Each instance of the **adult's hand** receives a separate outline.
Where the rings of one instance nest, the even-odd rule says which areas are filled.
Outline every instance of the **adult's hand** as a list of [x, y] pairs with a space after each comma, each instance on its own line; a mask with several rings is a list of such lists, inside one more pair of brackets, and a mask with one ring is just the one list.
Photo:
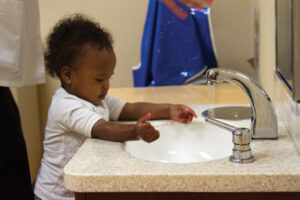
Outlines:
[[[183, 9], [178, 6], [174, 0], [159, 0], [162, 2], [178, 17], [182, 19], [184, 19], [186, 18], [188, 14]], [[205, 7], [210, 7], [213, 2], [213, 0], [180, 0], [178, 1], [184, 4], [189, 7], [198, 8], [196, 9], [201, 9]]]

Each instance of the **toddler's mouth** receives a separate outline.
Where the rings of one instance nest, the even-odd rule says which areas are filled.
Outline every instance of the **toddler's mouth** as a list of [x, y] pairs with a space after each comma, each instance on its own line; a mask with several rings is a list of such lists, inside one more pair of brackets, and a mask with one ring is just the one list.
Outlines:
[[99, 95], [99, 97], [102, 101], [103, 99], [104, 101], [106, 94], [101, 94], [103, 95]]

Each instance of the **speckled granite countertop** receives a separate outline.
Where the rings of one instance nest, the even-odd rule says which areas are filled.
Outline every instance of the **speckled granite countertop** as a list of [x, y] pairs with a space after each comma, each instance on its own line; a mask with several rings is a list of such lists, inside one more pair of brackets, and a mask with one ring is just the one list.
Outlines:
[[72, 191], [79, 192], [260, 192], [283, 191], [291, 192], [296, 191], [300, 192], [300, 157], [297, 153], [293, 143], [283, 124], [279, 123], [279, 140], [255, 140], [251, 142], [252, 153], [256, 158], [255, 162], [247, 164], [237, 164], [229, 162], [227, 157], [216, 160], [203, 162], [183, 164], [159, 163], [139, 159], [132, 156], [125, 152], [123, 143], [112, 142], [94, 139], [88, 139], [70, 161], [64, 169], [64, 179], [66, 188]]

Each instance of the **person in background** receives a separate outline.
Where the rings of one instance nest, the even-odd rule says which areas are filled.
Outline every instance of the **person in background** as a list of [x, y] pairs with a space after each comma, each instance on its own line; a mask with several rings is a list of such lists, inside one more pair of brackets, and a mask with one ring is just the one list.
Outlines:
[[[134, 87], [146, 87], [187, 84], [190, 82], [205, 83], [206, 80], [205, 73], [208, 69], [218, 67], [215, 51], [211, 26], [210, 19], [210, 8], [195, 9], [185, 5], [192, 1], [182, 0], [149, 0], [148, 6], [141, 43], [141, 47], [140, 64], [132, 68]], [[174, 11], [182, 10], [186, 14], [185, 19], [179, 18]]]
[[[47, 200], [54, 199], [66, 200], [74, 199], [74, 193], [68, 190], [64, 187], [63, 176], [63, 168], [88, 137], [118, 142], [141, 139], [147, 142], [151, 142], [159, 138], [159, 132], [146, 120], [151, 119], [171, 119], [185, 123], [191, 123], [192, 119], [197, 116], [193, 110], [185, 105], [161, 104], [156, 104], [143, 102], [133, 103], [128, 103], [122, 100], [108, 95], [109, 85], [109, 81], [114, 73], [116, 62], [116, 57], [112, 45], [112, 39], [109, 33], [104, 30], [99, 24], [93, 21], [86, 16], [79, 14], [75, 14], [59, 21], [50, 34], [47, 41], [48, 48], [45, 54], [45, 60], [47, 69], [50, 75], [58, 77], [61, 83], [61, 87], [57, 89], [53, 97], [48, 113], [48, 119], [45, 131], [44, 150], [41, 167], [36, 182], [34, 192], [37, 199]], [[112, 122], [117, 120], [137, 120], [137, 122], [132, 124], [125, 124]]]
[[38, 0], [32, 0], [13, 1], [9, 0], [0, 0], [0, 125], [1, 129], [0, 152], [1, 157], [0, 166], [0, 189], [1, 199], [14, 200], [31, 200], [34, 198], [31, 184], [31, 179], [25, 140], [24, 140], [18, 108], [15, 102], [9, 87], [20, 87], [43, 83], [45, 82], [45, 69], [40, 34], [39, 19]]

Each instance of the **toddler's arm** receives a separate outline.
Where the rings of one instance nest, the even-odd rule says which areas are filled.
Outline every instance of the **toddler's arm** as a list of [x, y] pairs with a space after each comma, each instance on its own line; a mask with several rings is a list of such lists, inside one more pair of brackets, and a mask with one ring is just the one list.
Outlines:
[[171, 119], [182, 122], [186, 123], [190, 123], [194, 117], [198, 117], [193, 110], [187, 106], [183, 105], [163, 104], [158, 104], [146, 103], [140, 102], [142, 103], [126, 103], [120, 114], [119, 119], [122, 120], [138, 120], [136, 124], [123, 124], [112, 122], [108, 122], [103, 119], [98, 120], [95, 124], [92, 129], [92, 137], [107, 140], [121, 142], [129, 140], [135, 140], [140, 138], [147, 142], [151, 142], [159, 138], [159, 132], [149, 123], [146, 121], [150, 118], [155, 119]]
[[92, 129], [92, 137], [107, 140], [121, 142], [129, 140], [135, 140], [139, 138], [139, 137], [145, 141], [147, 142], [151, 142], [159, 138], [159, 133], [150, 123], [146, 122], [151, 116], [150, 112], [147, 115], [142, 117], [138, 120], [136, 124], [123, 124], [111, 122], [108, 122], [103, 119], [98, 120], [95, 124]]
[[155, 119], [171, 119], [182, 122], [186, 123], [190, 123], [192, 121], [193, 117], [198, 117], [192, 109], [185, 105], [163, 104], [157, 104], [141, 102], [139, 103], [126, 103], [119, 117], [120, 120], [136, 120], [148, 113], [151, 113], [152, 117], [150, 118]]

